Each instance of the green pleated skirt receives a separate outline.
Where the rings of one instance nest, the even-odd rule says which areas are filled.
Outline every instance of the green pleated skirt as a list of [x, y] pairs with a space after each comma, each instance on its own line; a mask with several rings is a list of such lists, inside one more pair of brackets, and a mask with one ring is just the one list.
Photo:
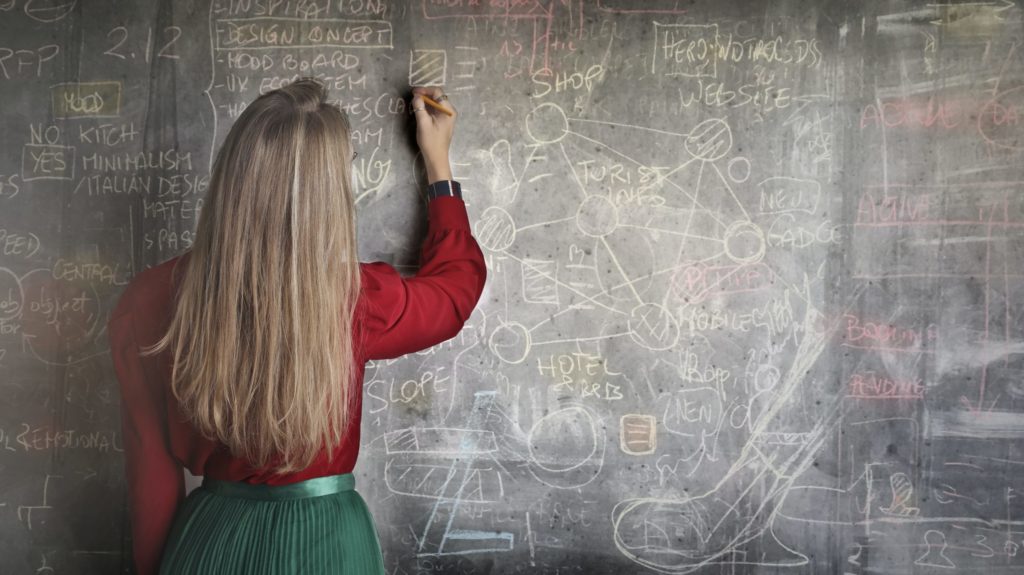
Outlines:
[[363, 498], [354, 488], [354, 475], [348, 473], [321, 477], [281, 486], [257, 485], [238, 482], [204, 479], [201, 486], [191, 491], [179, 507], [166, 544], [160, 568], [160, 575], [201, 574], [235, 575], [248, 574], [281, 575], [285, 574], [384, 575], [382, 552], [373, 519]]

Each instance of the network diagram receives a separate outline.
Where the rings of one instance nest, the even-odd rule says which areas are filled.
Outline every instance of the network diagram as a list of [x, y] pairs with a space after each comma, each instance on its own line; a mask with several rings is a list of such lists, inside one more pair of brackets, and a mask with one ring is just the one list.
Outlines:
[[[822, 196], [817, 182], [772, 176], [753, 183], [751, 161], [738, 152], [728, 120], [709, 118], [681, 131], [569, 117], [559, 105], [544, 102], [525, 115], [523, 130], [529, 139], [521, 169], [513, 168], [512, 145], [503, 139], [490, 148], [489, 202], [474, 224], [474, 234], [492, 263], [491, 288], [499, 302], [460, 353], [487, 353], [497, 362], [487, 374], [506, 381], [522, 377], [553, 376], [548, 397], [559, 396], [558, 406], [524, 427], [498, 391], [476, 391], [466, 423], [457, 427], [408, 427], [385, 434], [388, 485], [392, 492], [431, 500], [429, 519], [419, 533], [418, 555], [441, 555], [509, 551], [516, 546], [515, 532], [466, 529], [458, 519], [460, 507], [507, 500], [507, 483], [517, 476], [501, 462], [525, 458], [528, 479], [553, 489], [582, 490], [599, 478], [612, 448], [602, 432], [610, 422], [617, 428], [620, 452], [627, 457], [652, 456], [662, 442], [676, 454], [670, 475], [693, 478], [710, 462], [730, 462], [718, 483], [691, 497], [623, 497], [611, 511], [615, 547], [628, 559], [663, 573], [686, 573], [715, 563], [797, 566], [808, 558], [775, 537], [771, 524], [787, 492], [838, 424], [838, 403], [796, 432], [782, 425], [788, 402], [798, 393], [829, 341], [809, 277], [789, 277], [775, 269], [793, 262], [768, 257], [771, 237], [782, 238], [774, 222], [810, 219]], [[713, 349], [739, 325], [742, 338], [770, 336], [778, 340], [775, 363], [740, 352], [748, 366], [712, 365]], [[741, 323], [707, 314], [708, 304], [731, 296], [747, 297], [759, 307]], [[650, 379], [664, 373], [687, 383], [676, 390], [654, 391]], [[717, 445], [722, 432], [744, 437], [741, 449], [727, 454]], [[755, 539], [772, 555], [745, 559], [742, 545]], [[769, 203], [750, 209], [752, 192]], [[634, 149], [615, 142], [642, 142], [650, 149]], [[651, 390], [636, 402], [638, 384]], [[575, 377], [582, 372], [598, 376], [584, 382]], [[640, 159], [660, 149], [659, 160]], [[679, 477], [661, 477], [663, 487]], [[644, 366], [646, 383], [635, 371]]]

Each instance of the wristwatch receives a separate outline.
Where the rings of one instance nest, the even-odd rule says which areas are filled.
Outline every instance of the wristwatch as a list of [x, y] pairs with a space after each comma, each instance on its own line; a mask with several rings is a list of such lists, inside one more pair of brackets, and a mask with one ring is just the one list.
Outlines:
[[462, 199], [461, 187], [460, 182], [453, 180], [440, 180], [427, 186], [427, 196], [428, 200], [432, 200], [438, 197], [450, 196]]

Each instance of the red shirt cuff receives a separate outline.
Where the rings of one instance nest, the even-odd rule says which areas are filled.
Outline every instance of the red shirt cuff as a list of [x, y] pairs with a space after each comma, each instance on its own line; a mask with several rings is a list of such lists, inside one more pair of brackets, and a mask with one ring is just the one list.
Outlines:
[[456, 228], [469, 229], [470, 227], [464, 201], [460, 198], [449, 196], [440, 196], [429, 201], [428, 210], [428, 216], [431, 228], [442, 229]]

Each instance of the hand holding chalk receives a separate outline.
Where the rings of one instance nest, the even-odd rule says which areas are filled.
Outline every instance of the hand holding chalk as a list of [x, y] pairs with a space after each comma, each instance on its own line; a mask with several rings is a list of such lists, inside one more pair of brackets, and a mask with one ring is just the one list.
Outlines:
[[413, 95], [411, 103], [411, 112], [415, 117], [417, 126], [416, 139], [424, 158], [429, 183], [445, 179], [451, 179], [451, 172], [449, 160], [449, 150], [454, 130], [457, 113], [445, 95], [441, 87], [418, 87], [413, 87]]
[[438, 111], [443, 113], [449, 116], [453, 116], [455, 113], [442, 106], [438, 103], [425, 94], [420, 94], [420, 96], [426, 104]]

